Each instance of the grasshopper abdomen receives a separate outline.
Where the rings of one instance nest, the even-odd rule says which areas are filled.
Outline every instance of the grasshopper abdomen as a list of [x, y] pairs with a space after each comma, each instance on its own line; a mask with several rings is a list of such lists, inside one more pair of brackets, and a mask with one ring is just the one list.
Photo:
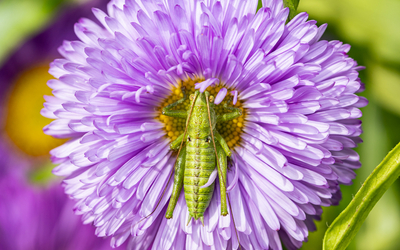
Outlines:
[[185, 197], [189, 211], [189, 214], [196, 220], [203, 217], [204, 213], [210, 202], [214, 191], [214, 183], [208, 187], [202, 188], [200, 187], [206, 184], [215, 168], [215, 153], [213, 147], [204, 139], [192, 139], [186, 143], [186, 160], [184, 178], [184, 185]]

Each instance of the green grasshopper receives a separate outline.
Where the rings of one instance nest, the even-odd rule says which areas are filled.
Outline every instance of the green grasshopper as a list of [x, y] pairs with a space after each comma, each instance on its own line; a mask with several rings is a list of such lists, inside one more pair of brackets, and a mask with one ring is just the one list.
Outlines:
[[185, 198], [189, 211], [189, 222], [192, 217], [196, 220], [200, 219], [204, 225], [204, 213], [210, 203], [214, 189], [214, 183], [207, 187], [200, 188], [207, 183], [213, 171], [217, 168], [220, 185], [221, 209], [221, 215], [225, 216], [228, 214], [226, 198], [227, 158], [231, 156], [231, 152], [228, 145], [215, 128], [217, 122], [224, 122], [232, 120], [242, 115], [242, 111], [237, 108], [229, 107], [225, 104], [224, 108], [232, 112], [221, 115], [216, 115], [214, 108], [214, 97], [210, 95], [206, 90], [203, 94], [197, 91], [190, 96], [191, 106], [190, 112], [181, 110], [171, 110], [173, 108], [186, 100], [186, 95], [180, 100], [165, 107], [162, 113], [167, 116], [186, 119], [186, 128], [184, 133], [171, 143], [170, 148], [173, 150], [179, 150], [178, 157], [175, 165], [175, 169], [173, 189], [172, 193], [166, 214], [167, 219], [171, 219], [183, 185], [184, 188]]
[[[162, 114], [170, 117], [186, 119], [186, 125], [184, 133], [170, 144], [171, 150], [178, 150], [178, 156], [175, 163], [174, 180], [172, 193], [165, 217], [168, 219], [172, 218], [174, 210], [181, 192], [182, 187], [184, 187], [185, 198], [189, 212], [188, 225], [193, 217], [196, 220], [200, 219], [204, 226], [204, 213], [209, 205], [213, 194], [215, 183], [205, 187], [201, 187], [207, 183], [213, 171], [217, 168], [220, 186], [221, 208], [221, 215], [225, 216], [228, 215], [226, 197], [230, 207], [230, 201], [226, 191], [227, 169], [227, 157], [231, 157], [231, 152], [229, 147], [224, 139], [215, 128], [218, 122], [226, 122], [242, 116], [242, 112], [239, 108], [229, 107], [225, 103], [224, 108], [231, 112], [220, 115], [216, 115], [214, 102], [214, 97], [208, 92], [201, 93], [197, 90], [194, 94], [190, 95], [190, 111], [182, 110], [171, 110], [176, 106], [184, 102], [187, 98], [184, 90], [182, 88], [183, 98], [163, 108]], [[169, 184], [173, 172], [171, 171], [170, 177], [164, 190], [156, 206], [152, 212], [136, 224], [147, 218], [153, 214], [157, 208]], [[232, 214], [233, 221], [235, 228], [236, 236], [239, 241], [234, 219]]]

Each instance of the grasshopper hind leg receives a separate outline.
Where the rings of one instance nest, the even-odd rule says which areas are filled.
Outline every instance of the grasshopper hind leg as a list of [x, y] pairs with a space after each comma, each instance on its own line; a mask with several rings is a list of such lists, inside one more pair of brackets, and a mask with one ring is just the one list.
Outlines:
[[215, 131], [214, 134], [216, 140], [219, 144], [223, 150], [225, 152], [226, 156], [230, 157], [231, 156], [231, 152], [229, 147], [224, 139], [218, 132], [219, 131]]
[[173, 150], [178, 150], [182, 142], [183, 139], [184, 141], [184, 134], [181, 134], [179, 137], [170, 144], [170, 148]]
[[219, 161], [220, 167], [218, 170], [218, 174], [220, 187], [221, 209], [221, 215], [226, 216], [228, 213], [227, 208], [226, 193], [227, 173], [227, 156], [225, 152], [221, 146], [217, 143], [216, 142], [216, 147], [218, 159], [217, 160]]
[[166, 215], [165, 217], [168, 219], [172, 218], [174, 210], [181, 192], [183, 185], [184, 173], [185, 169], [186, 153], [186, 146], [184, 146], [181, 151], [177, 159], [175, 166], [174, 180], [172, 193], [167, 210]]

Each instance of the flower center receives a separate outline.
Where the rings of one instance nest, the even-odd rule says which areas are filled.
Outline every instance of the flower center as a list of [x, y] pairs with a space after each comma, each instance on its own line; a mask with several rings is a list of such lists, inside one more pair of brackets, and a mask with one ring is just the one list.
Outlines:
[[62, 144], [66, 140], [56, 139], [43, 133], [43, 127], [53, 120], [44, 117], [40, 115], [40, 111], [43, 107], [43, 95], [51, 95], [51, 90], [45, 83], [52, 78], [48, 71], [48, 65], [45, 66], [37, 66], [22, 73], [15, 82], [8, 98], [7, 109], [7, 114], [5, 118], [5, 131], [13, 143], [21, 150], [28, 155], [33, 156], [41, 156], [48, 155], [51, 149]]
[[[204, 80], [202, 79], [195, 79], [197, 80], [188, 79], [188, 80], [180, 82], [178, 87], [174, 87], [171, 93], [161, 104], [159, 108], [160, 115], [156, 118], [164, 123], [164, 129], [168, 138], [172, 141], [184, 132], [185, 128], [185, 119], [175, 118], [167, 116], [161, 114], [163, 108], [177, 101], [183, 97], [183, 94], [181, 90], [184, 86], [187, 98], [184, 102], [176, 106], [173, 110], [190, 110], [190, 103], [189, 96], [195, 92], [195, 84]], [[225, 122], [217, 123], [216, 128], [217, 130], [225, 140], [230, 148], [232, 149], [240, 144], [241, 136], [245, 122], [246, 111], [243, 107], [243, 103], [238, 100], [234, 106], [232, 101], [227, 105], [242, 109], [242, 115], [235, 119]], [[215, 109], [216, 115], [221, 115], [225, 113], [229, 113], [230, 112], [223, 108], [223, 105], [228, 102], [231, 96], [230, 92], [235, 90], [233, 89], [228, 89], [228, 93], [224, 99], [219, 105], [215, 105]], [[205, 90], [215, 97], [223, 87], [223, 85], [218, 85], [216, 86], [210, 86]]]

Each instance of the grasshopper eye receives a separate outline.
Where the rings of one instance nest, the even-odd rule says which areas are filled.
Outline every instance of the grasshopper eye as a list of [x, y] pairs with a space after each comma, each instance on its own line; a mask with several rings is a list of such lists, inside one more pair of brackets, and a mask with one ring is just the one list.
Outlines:
[[210, 95], [212, 96], [209, 96], [209, 102], [212, 103], [214, 102], [214, 96]]
[[195, 96], [192, 94], [191, 94], [189, 98], [190, 98], [191, 101], [193, 101]]

